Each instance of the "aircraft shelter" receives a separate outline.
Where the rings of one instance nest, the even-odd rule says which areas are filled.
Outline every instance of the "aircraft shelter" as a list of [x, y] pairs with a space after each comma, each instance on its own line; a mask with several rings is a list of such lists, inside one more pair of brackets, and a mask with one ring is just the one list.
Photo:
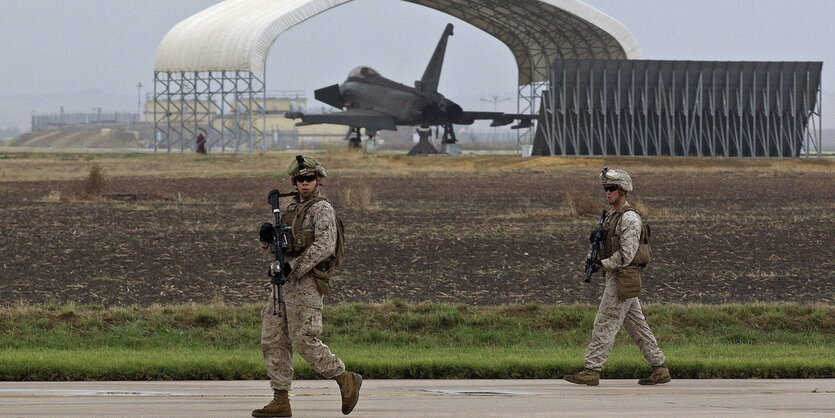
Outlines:
[[[314, 16], [352, 0], [310, 0], [288, 1], [264, 0], [225, 0], [175, 25], [166, 35], [158, 48], [155, 64], [153, 116], [155, 133], [154, 149], [184, 150], [200, 132], [205, 132], [210, 148], [234, 151], [253, 151], [265, 145], [265, 124], [268, 113], [265, 80], [266, 57], [272, 44], [280, 34]], [[539, 97], [548, 86], [554, 61], [568, 59], [639, 59], [640, 50], [634, 38], [622, 24], [578, 0], [404, 0], [412, 3], [432, 8], [463, 20], [483, 30], [507, 45], [515, 58], [518, 69], [518, 109], [520, 113], [534, 114], [539, 107]], [[531, 143], [533, 131], [522, 132], [522, 143]]]
[[794, 157], [822, 155], [821, 98], [821, 82], [822, 62], [737, 62], [573, 59], [555, 61], [552, 67], [551, 85], [543, 94], [541, 112], [532, 151], [533, 155], [703, 156], [718, 157]]

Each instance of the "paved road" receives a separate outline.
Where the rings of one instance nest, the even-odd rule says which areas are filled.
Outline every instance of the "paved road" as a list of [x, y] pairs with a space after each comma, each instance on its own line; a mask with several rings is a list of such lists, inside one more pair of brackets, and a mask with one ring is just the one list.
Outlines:
[[[761, 416], [765, 415], [818, 416], [835, 416], [835, 379], [811, 380], [675, 380], [669, 384], [655, 387], [638, 386], [634, 380], [603, 380], [599, 387], [581, 387], [559, 380], [368, 380], [364, 382], [361, 399], [351, 417], [387, 417], [584, 416], [597, 415], [632, 416]], [[267, 381], [207, 381], [153, 382], [0, 382], [0, 416], [249, 416], [251, 410], [268, 402], [268, 385]], [[291, 401], [295, 417], [340, 417], [339, 398], [335, 381], [295, 381]]]

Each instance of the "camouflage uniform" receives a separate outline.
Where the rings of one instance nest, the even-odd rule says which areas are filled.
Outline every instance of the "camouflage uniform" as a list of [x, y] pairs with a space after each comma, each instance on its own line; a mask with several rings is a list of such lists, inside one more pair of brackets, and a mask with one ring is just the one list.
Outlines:
[[[322, 331], [323, 294], [330, 294], [329, 274], [342, 262], [342, 225], [330, 203], [319, 197], [318, 179], [328, 177], [324, 168], [314, 157], [298, 155], [287, 166], [287, 172], [298, 191], [297, 196], [288, 206], [280, 221], [285, 224], [290, 223], [292, 229], [286, 236], [288, 246], [284, 265], [278, 260], [270, 264], [271, 275], [290, 270], [282, 290], [284, 301], [279, 308], [281, 315], [274, 315], [273, 299], [262, 309], [262, 352], [274, 395], [272, 400], [262, 408], [251, 411], [253, 417], [291, 417], [292, 413], [288, 392], [293, 379], [293, 348], [323, 377], [335, 380], [339, 387], [343, 414], [350, 414], [358, 402], [362, 381], [361, 374], [346, 370], [343, 362], [317, 337]], [[264, 230], [275, 232], [273, 224], [264, 224], [259, 234], [265, 249], [275, 237]]]
[[[275, 390], [290, 390], [293, 374], [293, 347], [314, 370], [326, 378], [335, 378], [345, 372], [345, 364], [317, 337], [322, 331], [322, 317], [323, 297], [316, 285], [316, 280], [311, 272], [314, 266], [326, 259], [334, 252], [336, 244], [336, 217], [333, 207], [326, 201], [320, 201], [313, 204], [308, 210], [302, 224], [302, 230], [315, 232], [314, 242], [300, 256], [288, 260], [292, 270], [286, 284], [283, 288], [285, 303], [281, 308], [281, 316], [273, 314], [272, 298], [262, 311], [262, 330], [261, 345], [266, 368], [271, 380], [271, 387]], [[318, 192], [303, 201], [294, 200], [290, 205], [300, 204], [317, 196]]]
[[[626, 328], [628, 335], [638, 346], [650, 366], [659, 367], [664, 364], [665, 358], [658, 346], [657, 342], [644, 317], [639, 300], [635, 297], [619, 300], [617, 293], [617, 269], [626, 267], [631, 263], [638, 249], [642, 220], [635, 211], [625, 211], [616, 227], [620, 237], [620, 249], [611, 256], [601, 261], [605, 274], [605, 288], [595, 320], [592, 338], [585, 355], [585, 368], [599, 372], [609, 355], [616, 335], [622, 325]], [[616, 211], [611, 211], [608, 216], [612, 216]]]

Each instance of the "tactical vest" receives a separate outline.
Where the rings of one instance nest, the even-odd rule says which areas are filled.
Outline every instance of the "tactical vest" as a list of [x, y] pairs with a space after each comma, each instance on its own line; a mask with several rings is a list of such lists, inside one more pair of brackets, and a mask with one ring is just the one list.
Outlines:
[[[292, 257], [299, 257], [315, 240], [315, 231], [303, 231], [302, 227], [305, 215], [311, 206], [320, 201], [328, 201], [323, 197], [316, 197], [302, 203], [294, 202], [288, 205], [282, 216], [281, 222], [290, 226], [292, 231], [287, 235], [288, 247], [285, 254]], [[337, 239], [334, 253], [325, 260], [316, 265], [311, 271], [317, 280], [317, 287], [322, 294], [327, 295], [331, 292], [330, 278], [333, 272], [344, 260], [344, 226], [340, 217], [336, 216]]]
[[[620, 236], [618, 233], [617, 227], [623, 214], [629, 211], [633, 211], [640, 216], [640, 214], [633, 206], [627, 205], [611, 213], [604, 222], [604, 248], [599, 254], [599, 259], [602, 260], [610, 257], [620, 249]], [[642, 222], [638, 249], [633, 259], [629, 265], [644, 268], [651, 260], [652, 253], [649, 241], [651, 233], [648, 223]]]

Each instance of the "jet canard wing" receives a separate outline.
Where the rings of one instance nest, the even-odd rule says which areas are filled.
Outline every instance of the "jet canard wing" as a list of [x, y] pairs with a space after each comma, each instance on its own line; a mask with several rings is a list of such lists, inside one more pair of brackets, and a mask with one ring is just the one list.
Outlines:
[[293, 112], [285, 113], [285, 116], [290, 119], [301, 119], [301, 122], [296, 123], [296, 126], [303, 126], [317, 124], [333, 124], [379, 130], [396, 130], [396, 124], [393, 118], [381, 112], [369, 109], [350, 109], [345, 111], [322, 114], [306, 114], [298, 112]]
[[330, 105], [337, 108], [342, 109], [345, 105], [343, 98], [342, 99], [340, 88], [338, 84], [335, 84], [330, 86], [323, 88], [318, 89], [314, 91], [314, 95], [315, 99], [319, 101]]

